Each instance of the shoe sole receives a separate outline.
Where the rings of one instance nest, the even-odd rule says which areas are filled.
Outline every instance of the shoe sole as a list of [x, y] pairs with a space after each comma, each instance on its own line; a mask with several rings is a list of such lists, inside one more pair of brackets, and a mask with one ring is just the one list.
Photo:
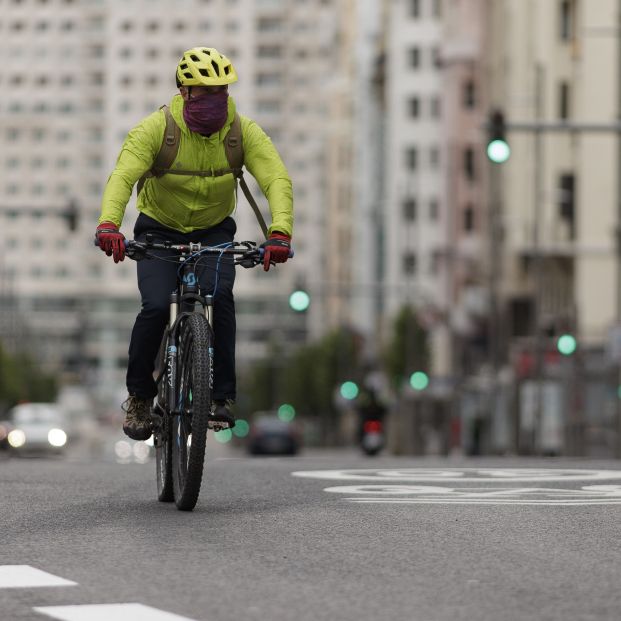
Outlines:
[[131, 439], [138, 441], [146, 441], [151, 437], [152, 433], [151, 429], [145, 430], [133, 429], [129, 427], [124, 426], [123, 429], [124, 433]]

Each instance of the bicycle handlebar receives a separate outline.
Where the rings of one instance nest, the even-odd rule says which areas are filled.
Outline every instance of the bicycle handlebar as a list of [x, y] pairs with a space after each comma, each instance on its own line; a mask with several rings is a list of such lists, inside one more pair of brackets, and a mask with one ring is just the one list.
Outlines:
[[[228, 247], [205, 246], [200, 243], [180, 244], [175, 244], [169, 241], [159, 242], [155, 242], [151, 240], [141, 241], [124, 239], [127, 256], [134, 259], [136, 255], [149, 250], [173, 250], [183, 254], [195, 255], [196, 253], [218, 255], [222, 254], [237, 255], [241, 257], [235, 262], [242, 262], [246, 259], [259, 263], [263, 260], [264, 252], [264, 248], [256, 247], [256, 242], [233, 242], [235, 245]], [[289, 249], [289, 258], [294, 257], [294, 249]], [[94, 244], [99, 247], [99, 241], [95, 236]]]

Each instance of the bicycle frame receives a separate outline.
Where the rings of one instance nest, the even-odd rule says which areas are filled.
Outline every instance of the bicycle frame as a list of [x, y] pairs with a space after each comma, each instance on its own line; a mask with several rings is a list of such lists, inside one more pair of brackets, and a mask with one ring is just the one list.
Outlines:
[[[140, 254], [152, 249], [157, 250], [173, 250], [179, 252], [180, 274], [178, 274], [176, 289], [171, 293], [169, 308], [169, 320], [166, 333], [167, 342], [165, 356], [165, 363], [159, 372], [156, 382], [159, 386], [165, 372], [167, 376], [167, 390], [166, 399], [169, 414], [175, 415], [181, 413], [176, 399], [178, 342], [178, 332], [183, 318], [196, 311], [196, 303], [200, 304], [209, 325], [213, 331], [213, 312], [214, 298], [213, 294], [201, 295], [195, 269], [196, 263], [203, 255], [239, 255], [235, 263], [249, 268], [262, 263], [263, 251], [252, 242], [243, 242], [224, 247], [204, 247], [201, 243], [173, 244], [169, 242], [154, 242], [151, 235], [147, 234], [145, 242], [126, 241], [126, 253], [132, 258], [139, 258]], [[214, 386], [213, 369], [213, 346], [208, 351], [210, 362], [209, 388], [211, 392]], [[161, 405], [156, 402], [156, 407], [165, 414]]]

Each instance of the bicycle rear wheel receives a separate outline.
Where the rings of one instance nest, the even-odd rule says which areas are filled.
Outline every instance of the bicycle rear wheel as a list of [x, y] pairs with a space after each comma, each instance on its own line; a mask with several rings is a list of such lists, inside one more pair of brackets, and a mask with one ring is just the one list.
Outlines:
[[184, 322], [180, 333], [178, 367], [178, 402], [175, 409], [179, 412], [172, 419], [172, 450], [174, 495], [177, 508], [181, 510], [192, 510], [195, 506], [199, 495], [202, 478], [208, 421], [211, 405], [211, 388], [213, 373], [211, 366], [211, 353], [213, 346], [213, 334], [205, 317], [198, 314], [191, 314]]
[[172, 471], [172, 444], [170, 416], [166, 397], [167, 379], [166, 367], [168, 340], [168, 333], [165, 332], [158, 355], [157, 375], [161, 378], [158, 387], [158, 393], [154, 410], [156, 416], [161, 417], [161, 421], [154, 429], [154, 441], [156, 457], [156, 471], [158, 498], [159, 502], [172, 502], [174, 498]]

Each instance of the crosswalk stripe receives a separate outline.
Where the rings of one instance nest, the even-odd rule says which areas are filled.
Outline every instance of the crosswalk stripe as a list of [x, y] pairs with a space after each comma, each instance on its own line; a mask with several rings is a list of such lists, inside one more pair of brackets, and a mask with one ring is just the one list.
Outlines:
[[71, 586], [78, 584], [27, 565], [0, 565], [0, 588], [29, 588], [40, 587]]
[[137, 603], [116, 604], [54, 606], [33, 608], [35, 611], [61, 621], [108, 621], [112, 620], [117, 621], [194, 621], [188, 618]]

